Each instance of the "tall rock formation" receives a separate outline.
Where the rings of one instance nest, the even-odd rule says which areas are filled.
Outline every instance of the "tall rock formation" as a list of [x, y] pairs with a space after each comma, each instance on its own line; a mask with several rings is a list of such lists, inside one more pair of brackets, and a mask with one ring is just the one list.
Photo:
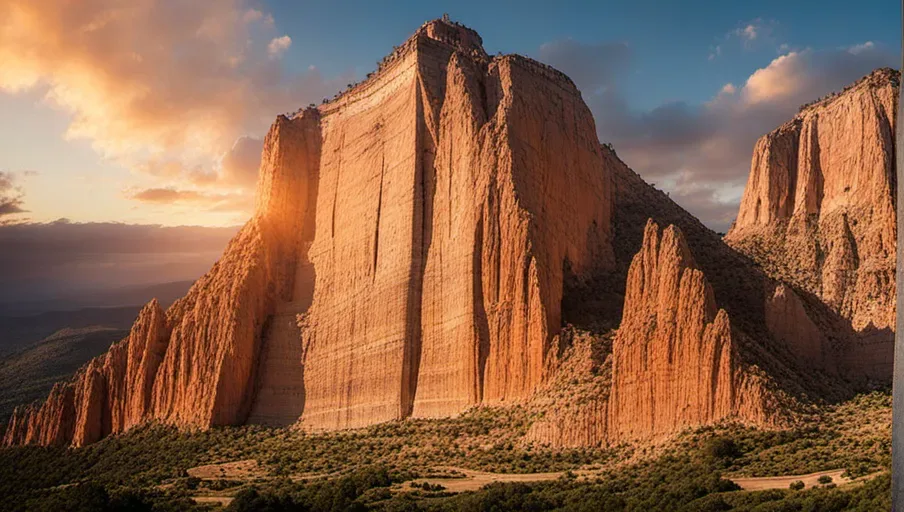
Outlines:
[[[894, 286], [896, 225], [894, 195], [894, 139], [899, 80], [899, 72], [881, 68], [839, 93], [804, 107], [794, 119], [758, 140], [754, 150], [751, 171], [736, 222], [725, 240], [757, 261], [771, 274], [820, 299], [847, 322], [853, 332], [836, 355], [844, 373], [882, 379], [890, 378], [892, 341], [895, 311]], [[773, 334], [784, 337], [788, 328], [771, 321]], [[774, 304], [769, 309], [777, 314], [775, 301], [787, 296], [786, 289], [767, 299]], [[812, 334], [803, 333], [805, 345], [816, 343]], [[803, 352], [812, 355], [817, 348], [809, 347]], [[793, 316], [800, 318], [801, 310], [797, 309]]]
[[44, 445], [69, 444], [80, 446], [94, 442], [113, 432], [120, 432], [147, 419], [151, 409], [153, 379], [162, 360], [168, 334], [164, 313], [155, 299], [143, 308], [128, 337], [110, 348], [107, 353], [94, 359], [79, 371], [71, 382], [56, 384], [45, 402], [17, 408], [11, 418], [4, 435], [3, 444], [40, 444]]
[[760, 378], [743, 367], [737, 352], [728, 315], [723, 309], [717, 309], [711, 287], [695, 262], [680, 230], [671, 225], [661, 233], [657, 224], [651, 220], [646, 225], [642, 247], [633, 260], [628, 273], [623, 317], [612, 348], [612, 384], [609, 401], [609, 436], [618, 439], [640, 439], [670, 434], [689, 426], [711, 423], [724, 418], [732, 418], [755, 424], [769, 424], [777, 411], [769, 411], [771, 397]]
[[318, 108], [278, 118], [266, 138], [255, 215], [229, 244], [221, 260], [166, 312], [146, 308], [129, 338], [83, 368], [72, 382], [58, 386], [45, 403], [17, 410], [6, 431], [5, 444], [84, 444], [148, 420], [199, 428], [252, 421], [277, 425], [295, 423], [314, 430], [353, 427], [411, 416], [448, 416], [480, 403], [506, 403], [525, 398], [549, 378], [556, 359], [565, 279], [578, 280], [612, 267], [610, 176], [606, 173], [591, 114], [571, 80], [547, 66], [519, 56], [488, 57], [475, 31], [439, 19], [424, 25], [364, 82]]
[[610, 187], [602, 168], [592, 117], [573, 84], [561, 74], [528, 59], [515, 56], [489, 59], [474, 31], [439, 21], [427, 24], [391, 57], [377, 75], [321, 109], [323, 141], [315, 235], [309, 254], [316, 273], [313, 304], [302, 316], [305, 403], [302, 424], [310, 428], [348, 428], [409, 416], [445, 416], [461, 412], [471, 405], [524, 398], [543, 381], [560, 323], [560, 305], [566, 264], [577, 276], [612, 264], [609, 242]]

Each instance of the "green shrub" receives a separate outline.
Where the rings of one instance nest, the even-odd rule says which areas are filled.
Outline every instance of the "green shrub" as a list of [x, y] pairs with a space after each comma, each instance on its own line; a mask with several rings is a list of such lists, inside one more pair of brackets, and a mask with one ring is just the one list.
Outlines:
[[804, 489], [805, 485], [802, 481], [798, 480], [792, 482], [789, 486], [790, 489], [795, 491]]
[[716, 437], [707, 441], [705, 449], [705, 453], [714, 461], [725, 463], [729, 463], [742, 455], [740, 448], [733, 439], [725, 437]]

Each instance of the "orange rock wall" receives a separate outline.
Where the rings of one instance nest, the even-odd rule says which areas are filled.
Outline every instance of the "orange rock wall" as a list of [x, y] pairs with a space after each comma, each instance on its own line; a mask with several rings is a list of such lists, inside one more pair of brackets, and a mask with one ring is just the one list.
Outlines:
[[265, 140], [256, 214], [230, 243], [219, 262], [165, 313], [148, 311], [153, 321], [140, 318], [129, 338], [83, 368], [73, 382], [57, 387], [46, 403], [17, 411], [7, 430], [7, 444], [85, 444], [148, 420], [199, 428], [255, 421], [284, 425], [298, 419], [305, 428], [326, 429], [356, 427], [404, 417], [454, 415], [477, 403], [497, 403], [525, 398], [547, 378], [554, 361], [564, 279], [582, 277], [612, 265], [610, 183], [603, 166], [592, 118], [572, 82], [553, 69], [521, 57], [488, 58], [476, 33], [437, 21], [423, 27], [383, 64], [376, 75], [330, 103], [276, 121]]
[[[899, 74], [891, 69], [880, 69], [861, 80], [842, 93], [804, 108], [793, 120], [760, 139], [755, 146], [749, 179], [735, 224], [725, 239], [733, 246], [760, 262], [770, 273], [820, 298], [859, 334], [851, 336], [845, 351], [834, 356], [844, 371], [874, 378], [890, 378], [894, 319], [894, 283], [896, 227], [894, 204], [894, 140]], [[885, 349], [876, 349], [879, 338], [885, 336]], [[776, 333], [792, 328], [777, 328]]]
[[707, 424], [728, 417], [762, 425], [771, 422], [765, 406], [769, 397], [758, 381], [742, 367], [732, 340], [732, 331], [727, 313], [717, 309], [709, 283], [698, 269], [680, 231], [672, 225], [662, 232], [653, 221], [649, 221], [645, 230], [643, 246], [632, 262], [628, 275], [623, 319], [613, 345], [612, 385], [609, 403], [609, 436], [614, 439], [642, 439], [667, 435], [689, 426]]
[[475, 51], [455, 51], [422, 33], [415, 38], [414, 50], [393, 60], [379, 80], [364, 84], [323, 112], [324, 143], [316, 234], [311, 252], [317, 276], [313, 305], [302, 320], [306, 401], [301, 423], [312, 428], [346, 428], [414, 415], [432, 417], [454, 415], [473, 405], [525, 398], [545, 379], [553, 340], [561, 323], [560, 306], [566, 261], [577, 276], [611, 265], [609, 181], [599, 170], [602, 166], [592, 118], [573, 85], [524, 58], [474, 58]]

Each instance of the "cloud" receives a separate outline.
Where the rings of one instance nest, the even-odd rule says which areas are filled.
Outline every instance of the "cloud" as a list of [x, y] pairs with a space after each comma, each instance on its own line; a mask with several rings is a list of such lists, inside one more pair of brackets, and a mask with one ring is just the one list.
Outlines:
[[734, 31], [734, 34], [742, 40], [751, 41], [755, 40], [760, 30], [759, 26], [760, 20], [757, 20], [753, 23], [751, 23], [742, 28], [739, 28]]
[[721, 56], [722, 50], [722, 49], [721, 45], [715, 45], [717, 46], [711, 48], [711, 51], [708, 57], [709, 60], [713, 60]]
[[211, 211], [249, 211], [253, 204], [253, 200], [248, 194], [236, 193], [232, 194], [222, 193], [212, 193], [203, 191], [187, 189], [178, 189], [171, 187], [163, 187], [159, 188], [149, 188], [133, 191], [127, 196], [143, 203], [159, 205], [172, 205], [176, 204], [189, 205]]
[[761, 18], [757, 18], [750, 21], [742, 23], [734, 29], [717, 38], [717, 42], [711, 47], [708, 59], [712, 61], [720, 57], [725, 50], [739, 49], [747, 51], [767, 47], [780, 51], [787, 51], [788, 44], [778, 44], [778, 34], [780, 26], [776, 20], [765, 20]]
[[14, 301], [41, 300], [80, 290], [102, 289], [194, 279], [206, 272], [222, 253], [228, 240], [236, 233], [238, 227], [212, 228], [189, 226], [169, 227], [112, 223], [76, 223], [61, 220], [50, 223], [29, 223], [0, 226], [0, 283], [0, 303]]
[[315, 66], [296, 73], [288, 70], [279, 59], [270, 58], [288, 49], [291, 39], [277, 34], [273, 17], [242, 0], [201, 0], [193, 2], [170, 0], [138, 0], [122, 3], [105, 0], [45, 0], [5, 0], [0, 27], [0, 90], [12, 93], [34, 90], [42, 92], [46, 101], [72, 116], [65, 137], [87, 140], [102, 157], [161, 180], [159, 185], [179, 187], [196, 182], [198, 175], [206, 176], [205, 187], [216, 189], [251, 188], [253, 180], [230, 181], [236, 170], [223, 168], [222, 158], [245, 136], [262, 137], [276, 115], [331, 95], [350, 79], [346, 76], [326, 80]]
[[864, 42], [866, 43], [858, 44], [853, 46], [848, 49], [849, 53], [856, 54], [854, 55], [864, 52], [872, 50], [876, 45], [871, 41]]
[[[617, 78], [610, 80], [605, 88], [598, 88], [599, 80], [573, 76], [594, 115], [600, 140], [612, 143], [621, 158], [648, 181], [669, 192], [673, 199], [714, 229], [725, 232], [735, 215], [748, 175], [753, 146], [757, 139], [793, 117], [801, 105], [840, 89], [879, 67], [898, 65], [898, 55], [881, 45], [873, 43], [833, 49], [806, 49], [781, 55], [764, 67], [753, 72], [742, 85], [726, 84], [708, 101], [702, 104], [672, 102], [644, 111], [632, 110], [621, 92]], [[562, 70], [590, 57], [588, 65], [595, 68], [606, 67], [606, 63], [580, 52], [556, 55], [545, 61]], [[616, 61], [609, 68], [624, 70], [627, 63]]]
[[292, 42], [291, 38], [287, 34], [282, 36], [271, 40], [268, 46], [268, 53], [271, 58], [278, 58], [290, 47]]
[[16, 185], [13, 173], [9, 172], [0, 171], [0, 217], [26, 212], [27, 210], [23, 209], [24, 203], [24, 194], [21, 188]]
[[150, 188], [134, 193], [131, 197], [140, 201], [154, 203], [192, 202], [205, 201], [209, 200], [207, 195], [194, 191], [177, 190], [172, 188]]

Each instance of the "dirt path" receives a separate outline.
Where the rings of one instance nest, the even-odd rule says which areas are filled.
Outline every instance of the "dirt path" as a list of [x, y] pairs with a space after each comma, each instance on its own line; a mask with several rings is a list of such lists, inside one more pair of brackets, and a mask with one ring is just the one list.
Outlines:
[[244, 481], [267, 476], [266, 468], [260, 466], [256, 460], [252, 459], [243, 460], [199, 466], [190, 468], [186, 471], [189, 476], [195, 477], [205, 480], [219, 480], [219, 479]]
[[828, 476], [832, 478], [832, 483], [840, 485], [856, 481], [863, 481], [874, 477], [882, 472], [877, 472], [854, 479], [840, 476], [845, 472], [842, 469], [824, 471], [803, 475], [796, 475], [769, 477], [725, 477], [738, 485], [744, 490], [755, 491], [777, 489], [788, 489], [791, 483], [797, 481], [801, 481], [805, 484], [805, 488], [815, 487], [820, 485], [818, 479], [823, 476]]
[[[531, 473], [523, 474], [509, 474], [485, 472], [453, 467], [442, 467], [443, 470], [453, 471], [463, 474], [465, 477], [438, 477], [417, 479], [412, 482], [421, 484], [426, 483], [442, 485], [446, 491], [456, 493], [477, 490], [488, 484], [496, 482], [534, 482], [554, 480], [562, 477], [566, 472]], [[572, 471], [580, 480], [593, 472], [582, 470]], [[411, 482], [407, 482], [400, 488], [404, 491], [412, 490]]]
[[195, 496], [191, 499], [199, 504], [218, 504], [223, 507], [227, 506], [233, 501], [233, 497], [217, 496]]

